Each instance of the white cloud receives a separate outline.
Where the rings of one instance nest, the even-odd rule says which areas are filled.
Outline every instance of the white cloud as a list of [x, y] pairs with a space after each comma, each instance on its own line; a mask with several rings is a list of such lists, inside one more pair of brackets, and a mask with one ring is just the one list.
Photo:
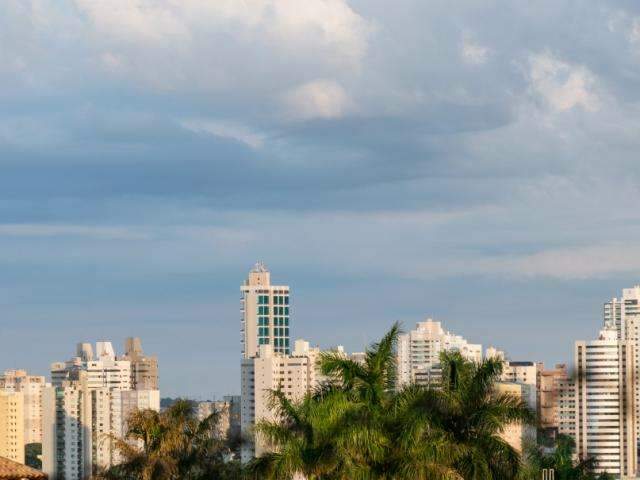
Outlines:
[[601, 100], [595, 90], [596, 82], [596, 77], [590, 70], [583, 66], [572, 65], [561, 60], [549, 52], [532, 55], [529, 59], [529, 73], [532, 92], [539, 96], [554, 110], [562, 112], [578, 107], [591, 112], [596, 111], [600, 108]]
[[284, 97], [284, 101], [287, 118], [304, 120], [315, 118], [337, 118], [342, 116], [352, 108], [352, 103], [348, 95], [342, 86], [333, 80], [328, 80], [320, 79], [300, 86], [286, 93]]
[[213, 135], [218, 137], [232, 139], [245, 144], [254, 149], [257, 149], [262, 147], [267, 136], [262, 133], [256, 132], [240, 124], [233, 122], [203, 119], [187, 119], [180, 122], [185, 129], [198, 133], [203, 133]]
[[461, 49], [461, 55], [464, 62], [471, 65], [480, 65], [486, 63], [487, 60], [490, 53], [490, 48], [486, 47], [474, 42], [466, 37], [463, 41]]

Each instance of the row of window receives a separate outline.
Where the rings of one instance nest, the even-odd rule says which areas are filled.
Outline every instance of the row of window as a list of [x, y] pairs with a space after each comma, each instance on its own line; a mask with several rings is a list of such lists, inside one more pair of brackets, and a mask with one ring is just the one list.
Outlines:
[[[281, 328], [278, 327], [274, 328], [274, 336], [280, 337], [285, 336], [289, 336], [289, 328]], [[258, 336], [261, 337], [267, 337], [270, 335], [270, 331], [269, 327], [259, 327], [258, 330]]]
[[[289, 315], [289, 308], [288, 306], [284, 307], [274, 306], [273, 311], [274, 315]], [[260, 305], [257, 310], [257, 314], [260, 315], [269, 315], [270, 310], [269, 306], [264, 306]]]
[[[288, 326], [289, 324], [289, 318], [287, 317], [274, 317], [273, 322], [274, 326]], [[269, 326], [269, 317], [258, 317], [258, 323], [257, 321], [258, 326]]]
[[[274, 295], [272, 298], [272, 303], [275, 305], [289, 305], [289, 295]], [[269, 305], [269, 295], [258, 295], [258, 305]]]

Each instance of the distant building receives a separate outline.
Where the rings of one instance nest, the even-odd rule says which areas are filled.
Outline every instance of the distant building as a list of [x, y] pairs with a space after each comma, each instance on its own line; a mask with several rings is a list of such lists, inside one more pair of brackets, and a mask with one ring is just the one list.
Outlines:
[[290, 305], [289, 286], [271, 285], [270, 274], [264, 264], [259, 261], [249, 273], [248, 277], [241, 287], [241, 330], [242, 358], [247, 359], [258, 355], [260, 345], [270, 345], [274, 353], [288, 354], [290, 350], [290, 336], [289, 331]]
[[576, 421], [575, 436], [578, 456], [582, 459], [591, 457], [596, 460], [597, 472], [606, 472], [618, 478], [635, 478], [637, 471], [636, 424], [634, 404], [635, 392], [635, 350], [633, 342], [619, 338], [615, 323], [609, 320], [601, 331], [597, 340], [589, 341], [576, 341], [575, 346], [575, 369]]
[[197, 419], [203, 420], [214, 413], [218, 413], [217, 428], [217, 433], [221, 439], [240, 439], [241, 423], [240, 417], [241, 411], [241, 396], [225, 396], [223, 400], [219, 401], [206, 401], [197, 403]]
[[[522, 452], [524, 447], [527, 443], [534, 442], [536, 438], [536, 431], [535, 427], [517, 422], [506, 425], [500, 434], [503, 439], [519, 452]], [[495, 386], [495, 394], [507, 394], [526, 401], [530, 393], [530, 385], [512, 382], [498, 382]]]
[[4, 457], [19, 463], [24, 464], [25, 460], [24, 423], [24, 402], [23, 393], [19, 392], [12, 393], [0, 391], [0, 457]]
[[[271, 420], [275, 419], [275, 414], [270, 407], [269, 391], [279, 389], [290, 399], [299, 400], [319, 384], [320, 374], [318, 370], [318, 361], [321, 351], [317, 348], [310, 348], [308, 342], [301, 340], [296, 340], [294, 351], [289, 355], [274, 352], [271, 345], [261, 345], [257, 356], [242, 361], [241, 429], [244, 438], [254, 438], [253, 429], [256, 423], [264, 419]], [[242, 449], [242, 460], [247, 461], [268, 449], [264, 442], [258, 437], [255, 442], [245, 444]]]
[[119, 360], [125, 360], [130, 362], [131, 372], [131, 378], [132, 388], [138, 390], [159, 390], [158, 371], [158, 363], [157, 356], [149, 356], [144, 354], [140, 338], [130, 338], [126, 338], [125, 347], [125, 353]]
[[110, 342], [97, 342], [95, 356], [91, 344], [78, 344], [76, 356], [66, 362], [52, 363], [53, 386], [44, 390], [43, 401], [43, 468], [51, 480], [85, 480], [103, 469], [119, 463], [120, 457], [112, 438], [123, 438], [127, 429], [127, 420], [133, 411], [148, 409], [160, 411], [160, 394], [158, 390], [144, 389], [133, 389], [134, 386], [152, 384], [154, 376], [157, 382], [157, 370], [141, 368], [134, 372], [131, 367], [132, 361], [149, 365], [142, 352], [139, 341], [127, 342], [129, 359], [118, 359]]
[[25, 370], [7, 370], [0, 377], [0, 391], [9, 392], [19, 392], [23, 394], [24, 404], [24, 444], [38, 443], [42, 443], [42, 394], [45, 387], [50, 386], [46, 381], [44, 376], [29, 375]]
[[479, 363], [482, 358], [482, 345], [469, 343], [463, 337], [444, 330], [441, 323], [428, 318], [426, 321], [417, 323], [415, 330], [399, 335], [397, 347], [397, 383], [398, 387], [413, 383], [430, 384], [438, 375], [440, 360], [440, 354], [445, 351], [459, 351], [465, 358]]
[[[561, 413], [561, 402], [565, 402], [564, 391], [568, 387], [569, 377], [566, 365], [562, 364], [558, 364], [554, 369], [548, 369], [540, 368], [538, 372], [538, 392], [537, 405], [538, 421], [543, 432], [552, 437], [560, 433]], [[575, 416], [572, 420], [571, 424], [575, 424]], [[575, 402], [573, 408], [575, 411]]]

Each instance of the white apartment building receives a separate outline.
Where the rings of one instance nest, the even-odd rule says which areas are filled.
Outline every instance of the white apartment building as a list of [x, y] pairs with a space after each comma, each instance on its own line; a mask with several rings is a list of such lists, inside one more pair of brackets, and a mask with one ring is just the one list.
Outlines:
[[242, 358], [246, 359], [256, 356], [261, 345], [270, 345], [275, 353], [289, 354], [290, 350], [289, 320], [290, 316], [289, 286], [270, 285], [270, 273], [262, 262], [258, 262], [249, 273], [248, 277], [241, 287], [241, 330]]
[[[287, 397], [293, 400], [299, 400], [319, 383], [318, 361], [320, 353], [319, 348], [310, 348], [309, 343], [302, 340], [297, 340], [293, 352], [289, 355], [274, 352], [272, 345], [261, 345], [257, 356], [242, 361], [241, 429], [243, 436], [249, 438], [254, 435], [253, 426], [262, 419], [271, 420], [275, 419], [274, 414], [270, 407], [269, 390], [281, 389]], [[265, 451], [268, 447], [257, 437], [253, 445], [247, 444], [243, 446], [241, 454], [243, 461], [247, 461]]]
[[0, 456], [22, 464], [25, 464], [24, 419], [24, 402], [23, 393], [19, 392], [8, 392], [0, 391]]
[[160, 411], [160, 394], [158, 390], [132, 390], [136, 377], [131, 368], [131, 360], [119, 360], [110, 342], [97, 342], [95, 356], [91, 344], [78, 344], [77, 356], [66, 362], [52, 363], [53, 386], [45, 390], [43, 398], [43, 469], [49, 476], [49, 480], [84, 480], [102, 468], [106, 468], [119, 462], [119, 456], [110, 437], [123, 437], [127, 430], [126, 421], [134, 410], [151, 409]]
[[607, 472], [621, 479], [635, 478], [637, 470], [636, 426], [634, 404], [635, 384], [634, 344], [630, 341], [619, 339], [616, 325], [609, 320], [601, 331], [597, 340], [587, 342], [578, 340], [575, 344], [575, 372], [576, 418], [575, 437], [578, 456], [583, 459], [589, 457], [595, 458], [598, 472]]
[[130, 360], [118, 360], [111, 342], [96, 342], [96, 355], [94, 356], [91, 344], [87, 343], [78, 344], [76, 356], [65, 362], [56, 362], [51, 365], [52, 386], [60, 386], [64, 381], [77, 380], [79, 371], [87, 371], [88, 388], [92, 389], [103, 388], [129, 390], [133, 388], [131, 364]]
[[399, 387], [413, 383], [432, 383], [438, 375], [440, 359], [440, 354], [444, 351], [458, 351], [467, 359], [478, 362], [482, 361], [482, 345], [469, 343], [463, 337], [444, 330], [440, 322], [429, 318], [424, 321], [417, 323], [415, 330], [399, 335], [397, 347], [397, 383]]
[[[635, 371], [640, 373], [640, 285], [636, 285], [631, 288], [626, 288], [622, 290], [622, 296], [619, 298], [613, 298], [604, 304], [604, 310], [603, 314], [605, 324], [610, 324], [614, 325], [619, 339], [628, 341], [634, 346], [634, 357]], [[640, 433], [640, 374], [636, 374], [635, 379], [635, 406], [636, 432]], [[640, 457], [640, 437], [636, 442], [638, 446], [638, 454]]]
[[[515, 449], [521, 453], [523, 450], [523, 446], [530, 442], [535, 441], [536, 435], [536, 431], [535, 427], [516, 422], [507, 425], [500, 433], [500, 436]], [[497, 382], [495, 386], [495, 394], [505, 394], [513, 396], [520, 399], [526, 400], [530, 392], [527, 384], [511, 382]]]
[[125, 342], [125, 354], [118, 359], [130, 362], [132, 388], [138, 390], [159, 390], [158, 369], [158, 361], [157, 356], [145, 355], [142, 346], [140, 338], [136, 337], [128, 337]]
[[44, 376], [28, 375], [25, 370], [7, 370], [0, 377], [0, 390], [8, 393], [19, 392], [23, 394], [24, 404], [24, 441], [25, 445], [33, 443], [42, 443], [42, 395], [44, 388], [51, 386], [46, 381]]

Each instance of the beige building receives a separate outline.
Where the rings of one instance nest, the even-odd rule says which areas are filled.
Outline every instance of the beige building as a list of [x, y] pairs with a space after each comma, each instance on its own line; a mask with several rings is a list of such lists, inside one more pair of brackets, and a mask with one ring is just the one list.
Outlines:
[[158, 390], [136, 389], [132, 387], [157, 383], [157, 360], [153, 357], [145, 357], [139, 340], [131, 339], [127, 343], [127, 352], [123, 358], [118, 358], [110, 342], [96, 342], [95, 354], [91, 344], [85, 343], [77, 345], [76, 356], [66, 362], [52, 363], [52, 374], [53, 386], [46, 389], [43, 398], [43, 468], [52, 480], [84, 480], [102, 469], [118, 463], [120, 459], [111, 437], [123, 437], [127, 429], [127, 420], [133, 411], [147, 409], [160, 410], [160, 395]]
[[11, 392], [19, 392], [23, 394], [24, 402], [24, 440], [25, 444], [38, 443], [42, 443], [42, 394], [45, 387], [50, 386], [46, 381], [44, 376], [28, 375], [25, 370], [7, 370], [0, 377], [0, 391]]
[[158, 371], [158, 363], [157, 356], [151, 356], [145, 355], [142, 347], [140, 338], [134, 337], [126, 338], [125, 347], [125, 353], [119, 360], [129, 361], [131, 370], [131, 383], [133, 389], [142, 390], [159, 390]]
[[[261, 420], [275, 420], [274, 413], [270, 407], [270, 390], [281, 389], [289, 399], [296, 400], [302, 399], [306, 393], [319, 384], [320, 377], [317, 364], [320, 353], [319, 348], [310, 348], [309, 343], [303, 340], [297, 340], [293, 351], [290, 356], [274, 352], [271, 345], [261, 345], [257, 356], [242, 361], [241, 431], [244, 437], [250, 438], [254, 435], [253, 428], [255, 424]], [[244, 445], [242, 451], [242, 460], [247, 461], [267, 450], [267, 446], [259, 438], [253, 443]]]
[[241, 396], [225, 396], [223, 400], [219, 401], [208, 401], [198, 402], [197, 407], [197, 419], [202, 420], [215, 413], [218, 415], [217, 426], [217, 433], [220, 438], [239, 438], [241, 427], [240, 423], [241, 421]]
[[258, 262], [249, 273], [248, 277], [241, 287], [241, 332], [242, 358], [247, 359], [256, 356], [261, 345], [270, 345], [275, 353], [289, 354], [290, 350], [289, 322], [290, 314], [289, 286], [271, 286], [270, 273], [262, 262]]
[[597, 340], [575, 342], [575, 361], [576, 373], [575, 377], [576, 413], [575, 436], [578, 456], [582, 459], [595, 458], [598, 472], [606, 472], [622, 479], [635, 478], [637, 472], [636, 423], [634, 404], [636, 379], [635, 370], [635, 350], [633, 342], [619, 338], [614, 322], [607, 321]]
[[540, 368], [538, 372], [538, 387], [537, 389], [538, 403], [537, 407], [538, 419], [541, 429], [547, 432], [558, 432], [560, 423], [560, 407], [561, 393], [566, 387], [566, 383], [569, 379], [567, 368], [565, 364], [559, 364], [553, 369], [548, 369]]
[[19, 392], [12, 393], [0, 391], [0, 456], [24, 464], [25, 460], [24, 423], [24, 398], [23, 393]]
[[[536, 432], [535, 427], [518, 423], [511, 423], [501, 432], [500, 436], [515, 449], [519, 452], [523, 452], [523, 447], [528, 443], [534, 442], [536, 438]], [[495, 392], [498, 394], [507, 394], [526, 401], [529, 394], [530, 386], [522, 383], [506, 382], [498, 382], [495, 386]]]

